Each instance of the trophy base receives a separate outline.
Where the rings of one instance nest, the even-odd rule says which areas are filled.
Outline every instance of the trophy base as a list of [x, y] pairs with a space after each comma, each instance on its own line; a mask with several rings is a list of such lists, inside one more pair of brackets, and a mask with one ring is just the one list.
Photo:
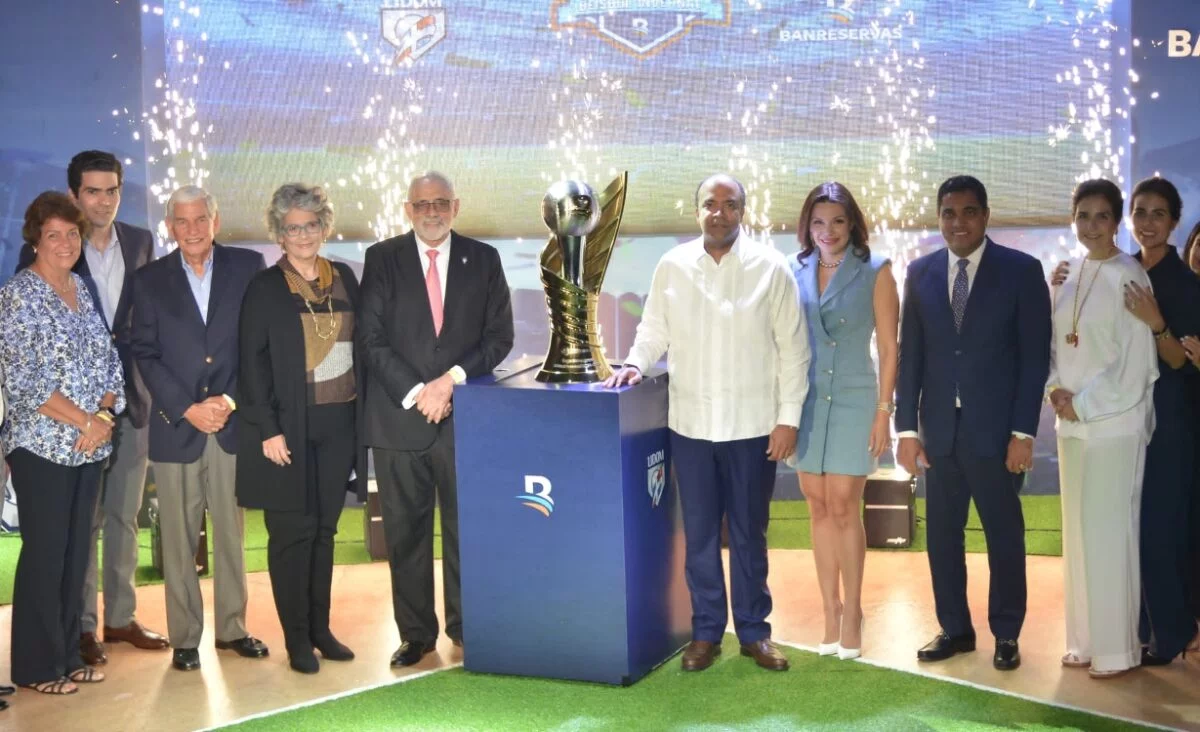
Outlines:
[[544, 363], [542, 367], [535, 376], [536, 381], [543, 383], [561, 384], [578, 383], [596, 383], [607, 379], [613, 372], [609, 364], [595, 363], [590, 363], [586, 365], [573, 365], [569, 367], [559, 364]]

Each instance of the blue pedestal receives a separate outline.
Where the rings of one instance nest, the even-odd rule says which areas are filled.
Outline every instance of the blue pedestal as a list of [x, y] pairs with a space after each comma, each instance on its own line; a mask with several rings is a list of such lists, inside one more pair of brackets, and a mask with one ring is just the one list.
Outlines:
[[473, 380], [454, 389], [465, 669], [472, 671], [626, 684], [633, 683], [675, 653], [690, 637], [690, 604], [684, 577], [684, 540], [677, 491], [671, 478], [667, 426], [667, 375], [656, 371], [639, 386], [607, 391], [598, 385], [547, 385], [534, 380], [540, 364], [510, 373]]

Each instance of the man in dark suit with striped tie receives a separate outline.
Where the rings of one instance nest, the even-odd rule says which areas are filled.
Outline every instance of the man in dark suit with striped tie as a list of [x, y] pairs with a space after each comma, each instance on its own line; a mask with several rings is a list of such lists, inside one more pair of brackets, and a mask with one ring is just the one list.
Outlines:
[[917, 653], [920, 661], [937, 661], [975, 649], [975, 635], [967, 602], [964, 533], [971, 499], [975, 502], [986, 536], [990, 567], [989, 624], [996, 641], [993, 665], [1000, 670], [1014, 670], [1020, 663], [1018, 640], [1026, 609], [1024, 522], [1018, 493], [1029, 470], [1049, 366], [1051, 331], [1049, 291], [1038, 259], [995, 243], [985, 235], [989, 216], [986, 188], [972, 176], [957, 176], [944, 182], [937, 193], [940, 228], [948, 247], [914, 260], [908, 268], [903, 299], [895, 423], [899, 441], [896, 460], [911, 474], [926, 472], [928, 554], [941, 633]]
[[[366, 442], [373, 449], [391, 573], [394, 611], [402, 643], [392, 658], [392, 666], [412, 666], [433, 649], [439, 632], [433, 597], [433, 507], [436, 499], [441, 511], [446, 635], [458, 646], [462, 638], [452, 404], [453, 386], [471, 377], [487, 374], [505, 358], [513, 346], [514, 330], [509, 289], [497, 249], [451, 230], [460, 205], [450, 181], [444, 175], [429, 171], [410, 182], [405, 209], [414, 231], [372, 245], [365, 255], [359, 335], [368, 366], [366, 404]], [[365, 499], [367, 481], [359, 481], [360, 496]]]

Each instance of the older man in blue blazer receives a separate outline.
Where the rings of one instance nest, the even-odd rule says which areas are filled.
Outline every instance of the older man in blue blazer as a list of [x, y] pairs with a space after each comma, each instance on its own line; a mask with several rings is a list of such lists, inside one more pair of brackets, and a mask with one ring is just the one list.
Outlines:
[[975, 649], [975, 634], [967, 602], [964, 533], [970, 502], [973, 498], [986, 535], [990, 566], [989, 624], [996, 641], [993, 665], [1002, 671], [1020, 666], [1018, 639], [1026, 609], [1024, 522], [1018, 493], [1032, 462], [1032, 443], [1037, 429], [1050, 358], [1051, 324], [1049, 292], [1041, 265], [1035, 258], [991, 241], [986, 235], [989, 213], [986, 188], [974, 177], [960, 175], [943, 182], [938, 193], [939, 227], [948, 247], [914, 260], [908, 268], [902, 310], [895, 424], [899, 439], [896, 459], [909, 473], [926, 472], [928, 554], [941, 633], [917, 653], [919, 661], [937, 661]]
[[149, 455], [154, 471], [159, 502], [169, 641], [174, 648], [173, 666], [181, 671], [200, 668], [198, 647], [203, 629], [203, 603], [193, 558], [206, 508], [212, 519], [216, 647], [254, 658], [267, 656], [267, 647], [245, 631], [247, 597], [243, 549], [243, 515], [235, 499], [236, 437], [231, 412], [235, 410], [239, 361], [238, 328], [241, 303], [249, 281], [266, 266], [261, 253], [213, 244], [220, 222], [215, 198], [196, 186], [184, 186], [173, 193], [166, 206], [166, 227], [179, 248], [140, 269], [135, 277], [132, 336], [132, 350], [151, 397]]

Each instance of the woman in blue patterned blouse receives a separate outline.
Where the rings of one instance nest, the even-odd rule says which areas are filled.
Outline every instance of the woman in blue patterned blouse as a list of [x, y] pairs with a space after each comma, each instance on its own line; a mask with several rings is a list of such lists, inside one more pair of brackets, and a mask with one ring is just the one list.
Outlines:
[[0, 363], [3, 367], [8, 414], [1, 433], [19, 506], [22, 543], [14, 584], [10, 673], [15, 684], [49, 694], [69, 694], [77, 691], [76, 683], [102, 681], [104, 674], [82, 663], [79, 648], [82, 585], [88, 557], [87, 541], [97, 500], [102, 463], [109, 456], [114, 418], [125, 407], [122, 370], [114, 344], [80, 277], [70, 271], [79, 257], [88, 222], [65, 194], [49, 191], [38, 196], [26, 211], [22, 235], [35, 252], [35, 261], [0, 288]]

